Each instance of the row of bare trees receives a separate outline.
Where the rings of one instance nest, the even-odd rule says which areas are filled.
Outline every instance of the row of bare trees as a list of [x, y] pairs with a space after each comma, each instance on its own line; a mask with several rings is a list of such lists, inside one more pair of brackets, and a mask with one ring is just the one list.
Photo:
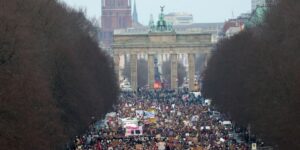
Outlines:
[[278, 5], [271, 7], [265, 17], [265, 21], [261, 24], [254, 28], [248, 29], [233, 37], [222, 41], [217, 45], [217, 49], [211, 59], [205, 72], [203, 90], [205, 96], [213, 99], [215, 104], [221, 111], [225, 112], [234, 120], [239, 124], [245, 127], [251, 125], [253, 133], [262, 138], [276, 149], [300, 149], [299, 139], [300, 133], [300, 56], [300, 0], [285, 0], [278, 3]]
[[1, 149], [62, 149], [64, 145], [67, 141], [87, 128], [92, 116], [98, 118], [111, 108], [112, 103], [117, 99], [118, 91], [113, 70], [112, 60], [103, 52], [99, 49], [96, 41], [97, 35], [95, 28], [91, 22], [86, 19], [84, 13], [70, 8], [56, 0], [0, 0], [0, 117], [0, 141]]

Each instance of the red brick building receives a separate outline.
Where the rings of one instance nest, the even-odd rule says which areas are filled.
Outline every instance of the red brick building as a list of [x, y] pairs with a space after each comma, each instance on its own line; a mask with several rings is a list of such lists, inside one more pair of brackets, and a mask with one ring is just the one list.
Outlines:
[[101, 26], [101, 39], [102, 43], [105, 48], [109, 48], [111, 46], [113, 38], [113, 33], [114, 29], [128, 28], [132, 26], [131, 4], [131, 0], [102, 0], [102, 7]]

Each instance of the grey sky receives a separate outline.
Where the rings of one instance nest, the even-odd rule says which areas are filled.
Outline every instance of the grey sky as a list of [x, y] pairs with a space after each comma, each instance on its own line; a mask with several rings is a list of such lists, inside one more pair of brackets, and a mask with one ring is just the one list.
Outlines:
[[[136, 0], [139, 20], [141, 23], [147, 25], [148, 23], [150, 14], [153, 14], [155, 20], [157, 20], [157, 16], [160, 11], [160, 6], [165, 6], [165, 13], [174, 12], [185, 12], [193, 14], [194, 22], [204, 23], [207, 22], [222, 22], [228, 19], [228, 18], [232, 18], [232, 15], [237, 16], [242, 13], [250, 12], [251, 8], [251, 0]], [[87, 14], [89, 18], [93, 17], [100, 18], [101, 14], [101, 0], [61, 0], [66, 2], [69, 6], [77, 8], [86, 8]], [[132, 0], [133, 4], [134, 0]]]

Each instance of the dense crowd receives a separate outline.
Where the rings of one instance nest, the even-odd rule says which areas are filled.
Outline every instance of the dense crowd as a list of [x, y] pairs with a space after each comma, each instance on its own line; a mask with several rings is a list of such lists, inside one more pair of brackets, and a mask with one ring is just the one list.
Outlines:
[[237, 132], [235, 127], [221, 115], [212, 110], [208, 101], [204, 100], [199, 93], [190, 93], [186, 91], [181, 91], [177, 92], [170, 90], [148, 91], [150, 90], [140, 90], [136, 93], [125, 92], [121, 94], [118, 102], [114, 107], [114, 112], [108, 113], [103, 120], [95, 122], [91, 125], [90, 129], [85, 135], [75, 138], [73, 145], [70, 149], [83, 150], [130, 150], [134, 149], [157, 150], [227, 150], [246, 150], [250, 149], [248, 144], [247, 144], [237, 136]]

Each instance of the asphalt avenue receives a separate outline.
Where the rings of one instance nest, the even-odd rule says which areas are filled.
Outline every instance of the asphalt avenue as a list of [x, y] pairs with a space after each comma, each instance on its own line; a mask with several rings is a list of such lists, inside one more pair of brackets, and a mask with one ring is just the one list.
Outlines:
[[232, 122], [223, 115], [217, 111], [212, 109], [210, 105], [210, 100], [205, 100], [200, 93], [194, 92], [181, 91], [177, 92], [170, 90], [151, 91], [147, 90], [141, 90], [137, 93], [125, 92], [121, 94], [118, 102], [114, 107], [114, 111], [107, 113], [103, 120], [93, 122], [86, 134], [74, 138], [73, 142], [69, 145], [69, 149], [80, 150], [130, 150], [134, 149], [141, 150], [143, 149], [148, 150], [217, 150], [246, 150], [251, 149], [251, 142], [247, 141], [249, 136], [247, 130], [234, 126]]

